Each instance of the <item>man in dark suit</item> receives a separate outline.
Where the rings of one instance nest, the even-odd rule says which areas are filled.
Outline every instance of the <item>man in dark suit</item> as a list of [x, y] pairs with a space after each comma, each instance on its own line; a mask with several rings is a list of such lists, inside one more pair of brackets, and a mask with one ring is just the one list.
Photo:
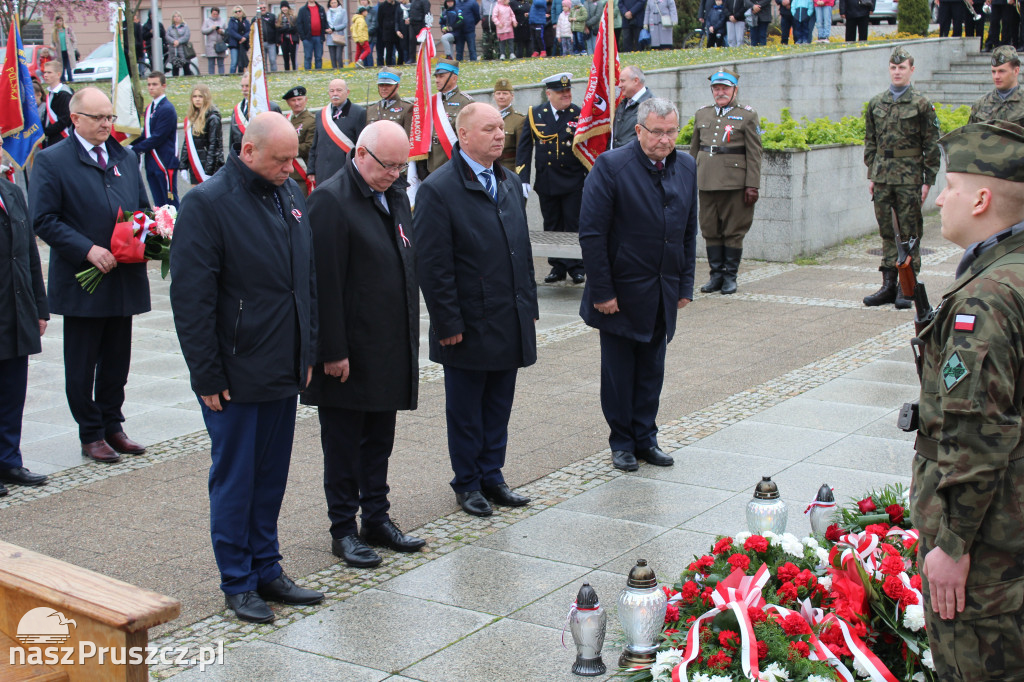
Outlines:
[[[548, 104], [529, 108], [517, 151], [516, 166], [527, 193], [529, 189], [531, 164], [536, 144], [536, 177], [534, 187], [538, 195], [545, 231], [578, 233], [580, 207], [587, 170], [571, 150], [580, 109], [571, 100], [571, 73], [560, 73], [544, 80]], [[567, 272], [574, 284], [582, 284], [585, 280], [584, 262], [580, 259], [548, 258], [551, 272], [543, 279], [547, 284], [565, 280]]]
[[348, 154], [354, 147], [356, 140], [366, 124], [366, 110], [349, 99], [349, 90], [345, 81], [341, 79], [333, 79], [329, 85], [329, 103], [320, 109], [316, 117], [316, 130], [308, 161], [308, 176], [312, 182], [326, 181], [344, 165]]
[[696, 169], [693, 157], [674, 151], [680, 124], [675, 104], [655, 97], [639, 105], [636, 131], [639, 139], [599, 156], [586, 183], [580, 229], [580, 241], [589, 276], [580, 307], [581, 318], [589, 325], [600, 330], [601, 362], [601, 405], [611, 431], [610, 442], [614, 467], [635, 472], [639, 458], [658, 466], [670, 466], [674, 460], [658, 447], [656, 419], [663, 381], [666, 347], [675, 330], [677, 312], [693, 299], [696, 233], [698, 225]]
[[535, 321], [539, 315], [533, 265], [521, 180], [498, 164], [504, 145], [503, 121], [498, 111], [488, 104], [472, 103], [461, 111], [456, 122], [459, 139], [450, 161], [432, 173], [419, 187], [413, 239], [417, 240], [417, 272], [430, 319], [430, 358], [444, 367], [449, 452], [455, 476], [451, 482], [458, 503], [468, 513], [482, 517], [492, 514], [491, 503], [520, 507], [530, 500], [511, 491], [503, 478], [509, 421], [518, 369], [536, 362]]
[[615, 113], [613, 136], [613, 147], [617, 148], [625, 145], [637, 138], [636, 129], [637, 110], [640, 103], [652, 98], [654, 94], [645, 86], [645, 73], [637, 66], [631, 65], [623, 68], [620, 73], [619, 82], [621, 97]]
[[[50, 245], [48, 297], [51, 312], [64, 316], [64, 355], [66, 390], [70, 410], [79, 427], [83, 455], [101, 462], [119, 462], [120, 454], [141, 454], [145, 449], [124, 434], [122, 408], [131, 355], [132, 316], [150, 311], [149, 287], [145, 263], [119, 264], [108, 249], [119, 210], [127, 214], [150, 206], [135, 157], [110, 138], [114, 116], [112, 104], [106, 94], [94, 87], [85, 87], [72, 96], [70, 108], [74, 131], [70, 137], [37, 153], [30, 185], [30, 202], [36, 234]], [[93, 293], [87, 293], [74, 276], [91, 265], [105, 274]]]
[[644, 25], [644, 21], [646, 9], [646, 0], [610, 0], [619, 2], [619, 8], [622, 18], [621, 45], [621, 52], [627, 52], [639, 50], [639, 34]]
[[323, 594], [299, 587], [281, 570], [277, 523], [288, 476], [298, 393], [309, 384], [316, 345], [317, 323], [316, 285], [309, 220], [302, 191], [289, 176], [299, 143], [292, 124], [279, 114], [264, 112], [252, 118], [238, 155], [229, 155], [225, 166], [209, 179], [188, 192], [175, 230], [170, 295], [176, 330], [211, 440], [211, 466], [209, 478], [211, 540], [228, 606], [241, 620], [264, 623], [275, 618], [265, 600], [300, 605], [320, 603]]
[[44, 64], [42, 78], [47, 87], [46, 92], [46, 114], [43, 122], [45, 139], [43, 144], [44, 148], [53, 145], [69, 136], [71, 131], [70, 104], [72, 93], [68, 87], [61, 82], [62, 66], [60, 59], [53, 59]]
[[146, 177], [154, 203], [158, 205], [170, 204], [177, 207], [179, 202], [176, 186], [177, 175], [176, 170], [179, 166], [176, 143], [177, 119], [175, 107], [165, 96], [166, 78], [162, 72], [151, 72], [147, 78], [147, 88], [152, 100], [144, 113], [144, 135], [132, 145], [131, 149], [145, 158]]
[[[320, 312], [319, 349], [312, 381], [301, 402], [318, 406], [324, 461], [324, 485], [331, 524], [332, 552], [353, 567], [371, 567], [380, 564], [382, 558], [367, 545], [378, 545], [405, 552], [419, 551], [426, 541], [403, 534], [389, 517], [388, 461], [394, 444], [397, 410], [416, 409], [418, 385], [419, 297], [415, 268], [410, 204], [399, 179], [408, 162], [409, 143], [403, 127], [388, 120], [367, 125], [343, 169], [321, 184], [308, 199], [318, 277], [317, 298]], [[362, 531], [356, 535], [356, 512], [362, 507]]]
[[0, 303], [0, 397], [0, 498], [8, 493], [4, 483], [31, 486], [43, 485], [47, 476], [33, 473], [24, 467], [20, 449], [23, 412], [26, 398], [29, 355], [41, 352], [41, 337], [45, 332], [49, 315], [39, 255], [23, 191], [5, 179], [0, 179]]

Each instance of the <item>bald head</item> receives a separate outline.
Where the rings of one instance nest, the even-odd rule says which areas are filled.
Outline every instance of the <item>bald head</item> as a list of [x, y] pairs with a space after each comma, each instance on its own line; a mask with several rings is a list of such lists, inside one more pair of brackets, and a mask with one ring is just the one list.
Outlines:
[[245, 165], [270, 183], [280, 186], [288, 179], [294, 160], [298, 154], [298, 138], [295, 129], [285, 117], [275, 112], [263, 112], [251, 119], [242, 139], [240, 158]]
[[357, 140], [357, 147], [369, 147], [375, 151], [380, 147], [385, 146], [400, 147], [404, 146], [408, 157], [409, 140], [402, 126], [392, 121], [381, 120], [373, 122], [366, 126], [360, 134]]
[[107, 94], [95, 87], [85, 87], [75, 93], [72, 97], [69, 105], [72, 122], [78, 135], [93, 145], [103, 145], [110, 136], [112, 126], [113, 106]]
[[357, 141], [355, 159], [359, 174], [374, 191], [382, 192], [387, 190], [400, 175], [408, 161], [409, 151], [409, 140], [403, 127], [392, 121], [378, 121], [370, 124], [363, 129]]
[[504, 122], [498, 110], [490, 104], [476, 102], [468, 105], [459, 113], [456, 122], [460, 147], [470, 158], [484, 166], [490, 167], [501, 155], [504, 148]]

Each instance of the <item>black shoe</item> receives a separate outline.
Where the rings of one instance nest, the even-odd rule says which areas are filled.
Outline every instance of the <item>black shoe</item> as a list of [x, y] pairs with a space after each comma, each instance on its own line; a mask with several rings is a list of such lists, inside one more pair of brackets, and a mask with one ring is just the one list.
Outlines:
[[897, 287], [897, 294], [894, 303], [894, 307], [897, 309], [907, 309], [911, 308], [913, 304], [913, 300], [904, 296], [901, 289]]
[[674, 463], [674, 459], [663, 451], [657, 446], [644, 449], [638, 449], [635, 454], [637, 459], [641, 459], [652, 465], [659, 466], [672, 466]]
[[275, 617], [273, 612], [256, 591], [248, 591], [238, 594], [226, 595], [227, 607], [231, 609], [240, 620], [257, 623], [271, 623]]
[[343, 559], [348, 566], [359, 568], [369, 568], [376, 567], [382, 562], [382, 558], [356, 535], [352, 534], [341, 538], [332, 539], [332, 553], [336, 556]]
[[585, 274], [581, 273], [576, 273], [571, 275], [572, 280], [573, 284], [583, 284], [585, 281]]
[[632, 452], [621, 450], [612, 450], [612, 460], [614, 468], [629, 472], [638, 470], [638, 464], [636, 458]]
[[493, 510], [479, 489], [462, 493], [456, 493], [456, 500], [460, 507], [467, 513], [476, 516], [484, 517], [492, 515]]
[[566, 273], [564, 272], [559, 273], [553, 270], [544, 278], [544, 283], [553, 283], [563, 281], [566, 279]]
[[897, 297], [897, 271], [893, 268], [880, 267], [883, 281], [881, 288], [875, 293], [864, 298], [863, 303], [865, 306], [872, 307], [895, 302]]
[[489, 501], [495, 504], [505, 506], [516, 507], [525, 506], [531, 502], [531, 498], [516, 493], [510, 490], [509, 485], [502, 483], [498, 485], [490, 487], [484, 486], [482, 490], [484, 497]]
[[722, 295], [729, 295], [734, 294], [737, 290], [737, 277], [742, 255], [742, 249], [728, 247], [724, 247], [723, 252], [724, 255], [722, 285], [720, 290]]
[[271, 582], [258, 587], [257, 593], [264, 600], [293, 605], [310, 605], [320, 603], [325, 598], [322, 593], [312, 590], [298, 587], [283, 571], [278, 578]]
[[420, 538], [404, 534], [392, 520], [389, 519], [380, 524], [372, 526], [363, 526], [360, 533], [360, 537], [366, 544], [386, 547], [396, 551], [405, 552], [415, 552], [426, 545], [426, 541]]
[[26, 467], [16, 467], [14, 468], [0, 469], [0, 483], [8, 483], [26, 486], [40, 486], [47, 482], [47, 476], [30, 472]]
[[706, 249], [709, 266], [710, 276], [708, 282], [703, 285], [700, 290], [703, 293], [712, 293], [721, 290], [723, 282], [725, 250], [724, 246], [719, 245], [715, 246], [707, 246]]

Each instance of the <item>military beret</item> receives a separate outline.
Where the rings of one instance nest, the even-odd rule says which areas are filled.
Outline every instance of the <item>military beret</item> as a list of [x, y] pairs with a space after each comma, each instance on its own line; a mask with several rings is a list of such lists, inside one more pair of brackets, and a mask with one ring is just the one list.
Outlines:
[[1001, 45], [994, 49], [991, 56], [991, 66], [999, 66], [1006, 63], [1012, 63], [1016, 66], [1020, 66], [1020, 60], [1017, 52], [1013, 46], [1009, 45]]
[[983, 175], [1018, 182], [1024, 182], [1024, 128], [1005, 121], [968, 124], [953, 131], [942, 137], [939, 142], [946, 156], [946, 171], [951, 172]]
[[459, 73], [459, 63], [457, 60], [447, 59], [439, 59], [435, 67], [434, 73], [443, 72], [449, 72], [458, 75]]
[[287, 100], [295, 97], [306, 96], [308, 91], [302, 86], [295, 86], [287, 91], [282, 98], [283, 100]]
[[507, 78], [499, 78], [496, 82], [494, 86], [494, 92], [503, 91], [511, 92], [513, 89], [510, 82]]
[[737, 87], [739, 75], [732, 69], [728, 68], [723, 68], [709, 76], [708, 79], [712, 85], [719, 84], [723, 84]]
[[389, 70], [381, 70], [377, 76], [377, 85], [388, 84], [386, 85], [397, 84], [400, 82], [400, 74]]
[[889, 62], [893, 64], [900, 64], [908, 60], [912, 59], [912, 57], [906, 49], [902, 47], [896, 47], [893, 51], [890, 56]]
[[571, 89], [572, 81], [571, 83], [572, 73], [564, 72], [550, 76], [542, 80], [547, 90], [559, 91]]

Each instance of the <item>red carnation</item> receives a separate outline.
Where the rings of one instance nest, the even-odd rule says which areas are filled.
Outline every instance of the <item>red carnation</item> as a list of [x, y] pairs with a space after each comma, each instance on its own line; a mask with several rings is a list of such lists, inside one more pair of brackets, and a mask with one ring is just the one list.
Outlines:
[[843, 533], [838, 524], [834, 523], [827, 527], [825, 535], [826, 539], [831, 542], [837, 542], [842, 538]]
[[816, 577], [809, 569], [803, 569], [793, 581], [799, 586], [813, 587], [818, 582]]
[[899, 601], [900, 608], [905, 609], [910, 605], [915, 605], [919, 603], [918, 599], [914, 592], [908, 589], [904, 589], [903, 593]]
[[893, 525], [899, 525], [903, 523], [905, 515], [905, 510], [903, 506], [899, 504], [893, 504], [886, 507], [885, 511], [888, 513], [890, 521]]
[[780, 581], [792, 581], [800, 573], [800, 569], [796, 565], [791, 562], [787, 562], [777, 569], [777, 576]]
[[900, 554], [899, 550], [892, 545], [887, 543], [883, 543], [879, 545], [879, 550], [886, 554], [894, 556], [899, 556]]
[[877, 510], [876, 504], [870, 496], [857, 502], [858, 508], [862, 514], [867, 514]]
[[910, 586], [918, 590], [922, 590], [922, 579], [920, 575], [914, 575], [910, 577]]
[[871, 524], [865, 527], [865, 532], [879, 536], [880, 538], [884, 538], [890, 529], [890, 525], [883, 523]]
[[908, 537], [904, 537], [903, 544], [906, 550], [911, 551], [915, 551], [918, 540], [917, 538]]
[[800, 641], [792, 641], [789, 646], [795, 653], [804, 658], [808, 658], [810, 654], [809, 646], [806, 642]]
[[904, 571], [904, 565], [902, 557], [897, 556], [888, 555], [883, 558], [879, 569], [881, 573], [888, 576], [891, 575], [898, 575]]
[[894, 575], [888, 575], [883, 584], [883, 590], [886, 595], [895, 600], [899, 601], [903, 596], [905, 589], [904, 585], [898, 577]]
[[768, 655], [768, 645], [762, 641], [757, 641], [757, 654], [759, 660], [764, 660]]
[[750, 564], [750, 559], [748, 556], [741, 554], [734, 554], [727, 559], [728, 563], [735, 569], [746, 571]]
[[706, 587], [701, 593], [701, 598], [704, 603], [709, 606], [713, 604], [712, 595], [713, 591], [711, 587]]
[[680, 632], [678, 629], [671, 628], [663, 630], [663, 634], [667, 636], [668, 635], [676, 634]]
[[706, 555], [696, 561], [697, 571], [703, 574], [706, 574], [710, 568], [714, 565], [715, 561], [714, 557]]
[[689, 625], [690, 624], [697, 620], [697, 616], [693, 615], [689, 615], [691, 616], [688, 616], [685, 622], [685, 624]]
[[733, 541], [731, 537], [726, 537], [719, 540], [714, 546], [713, 550], [713, 554], [718, 555], [730, 550], [732, 546]]
[[744, 543], [743, 550], [758, 552], [765, 552], [768, 548], [768, 543], [767, 539], [760, 535], [751, 535]]
[[725, 670], [731, 666], [732, 662], [732, 658], [727, 655], [724, 651], [719, 651], [709, 657], [706, 665], [710, 668], [722, 670]]
[[748, 616], [751, 622], [755, 624], [763, 622], [767, 620], [767, 615], [762, 609], [755, 607], [748, 607]]
[[738, 633], [734, 631], [727, 630], [720, 632], [718, 642], [724, 648], [735, 651], [739, 646], [740, 642], [740, 637]]
[[665, 623], [673, 623], [679, 620], [679, 611], [678, 607], [674, 604], [668, 604], [665, 617]]
[[780, 602], [785, 603], [785, 602], [794, 601], [798, 598], [798, 591], [795, 585], [790, 582], [784, 582], [777, 590], [777, 595], [779, 596]]
[[790, 636], [799, 635], [812, 634], [811, 628], [801, 615], [793, 613], [783, 618], [778, 618], [778, 623], [785, 633]]
[[700, 593], [701, 588], [695, 581], [689, 581], [682, 586], [681, 594], [683, 601], [687, 604], [692, 604]]

